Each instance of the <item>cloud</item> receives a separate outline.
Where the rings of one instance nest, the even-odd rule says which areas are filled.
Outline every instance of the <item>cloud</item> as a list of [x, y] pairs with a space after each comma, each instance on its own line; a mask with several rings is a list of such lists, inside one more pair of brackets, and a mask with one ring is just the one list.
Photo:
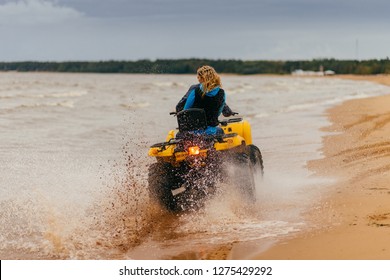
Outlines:
[[362, 0], [349, 1], [343, 0], [215, 0], [113, 0], [0, 0], [0, 29], [2, 41], [0, 45], [0, 60], [91, 60], [161, 58], [185, 58], [189, 57], [249, 59], [296, 59], [326, 57], [345, 58], [355, 57], [356, 41], [359, 40], [359, 53], [361, 58], [384, 57], [389, 56], [390, 42], [389, 36], [385, 36], [390, 24], [387, 13], [389, 5], [388, 0], [373, 0], [369, 2]]
[[1, 26], [34, 25], [56, 23], [67, 21], [82, 17], [84, 14], [72, 8], [57, 4], [55, 1], [43, 0], [16, 0], [18, 1], [8, 2], [0, 5], [0, 22]]

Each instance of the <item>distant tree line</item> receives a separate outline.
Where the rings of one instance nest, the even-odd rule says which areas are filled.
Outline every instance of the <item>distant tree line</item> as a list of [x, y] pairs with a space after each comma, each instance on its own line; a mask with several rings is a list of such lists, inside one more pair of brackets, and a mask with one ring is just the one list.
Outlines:
[[220, 73], [245, 74], [289, 74], [294, 71], [301, 69], [305, 71], [319, 71], [319, 69], [335, 71], [336, 74], [360, 74], [364, 75], [373, 74], [390, 74], [390, 60], [388, 58], [376, 60], [348, 60], [322, 59], [289, 61], [251, 60], [253, 61], [237, 60], [220, 60], [198, 59], [169, 59], [126, 61], [81, 61], [59, 62], [38, 62], [34, 61], [14, 62], [0, 62], [0, 71], [15, 71], [24, 72], [33, 71], [56, 72], [97, 73], [139, 73], [180, 74], [195, 73], [198, 67], [206, 64], [211, 65]]

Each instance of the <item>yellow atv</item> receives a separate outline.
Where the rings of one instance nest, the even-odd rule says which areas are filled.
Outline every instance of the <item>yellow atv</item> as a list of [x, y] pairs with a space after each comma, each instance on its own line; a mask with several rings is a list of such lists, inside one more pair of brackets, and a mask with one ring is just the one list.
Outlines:
[[263, 160], [259, 148], [252, 144], [251, 128], [249, 123], [241, 118], [233, 118], [221, 121], [219, 127], [220, 132], [216, 135], [208, 135], [204, 133], [207, 125], [204, 109], [188, 109], [177, 113], [178, 129], [169, 131], [165, 142], [154, 144], [149, 151], [149, 156], [155, 157], [157, 162], [150, 165], [148, 177], [149, 191], [151, 197], [169, 210], [175, 212], [179, 211], [196, 210], [202, 207], [205, 201], [215, 193], [220, 182], [232, 184], [245, 199], [253, 202], [255, 198], [255, 189], [254, 174], [258, 172], [263, 175]]

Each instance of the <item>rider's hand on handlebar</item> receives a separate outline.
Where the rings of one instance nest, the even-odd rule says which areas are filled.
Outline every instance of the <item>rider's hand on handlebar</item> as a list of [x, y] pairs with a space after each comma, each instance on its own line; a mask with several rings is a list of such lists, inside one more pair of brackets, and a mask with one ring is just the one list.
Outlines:
[[230, 112], [224, 113], [223, 114], [224, 117], [228, 117], [237, 115], [240, 113], [231, 111]]

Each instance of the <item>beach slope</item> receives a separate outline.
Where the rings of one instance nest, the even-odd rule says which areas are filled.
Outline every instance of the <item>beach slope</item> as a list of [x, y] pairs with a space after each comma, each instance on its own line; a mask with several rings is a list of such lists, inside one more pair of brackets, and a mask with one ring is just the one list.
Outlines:
[[[291, 259], [302, 260], [311, 259], [318, 260], [329, 259], [338, 260], [347, 259], [351, 260], [390, 259], [390, 95], [348, 101], [327, 111], [332, 126], [324, 128], [330, 134], [324, 138], [323, 159], [312, 161], [308, 163], [309, 168], [322, 176], [336, 177], [338, 182], [332, 185], [319, 203], [320, 207], [314, 207], [307, 215], [308, 223], [324, 225], [316, 229], [302, 233], [289, 239], [285, 240], [256, 256], [256, 259]], [[390, 78], [386, 76], [376, 77], [347, 77], [342, 78], [363, 79], [390, 85]]]

